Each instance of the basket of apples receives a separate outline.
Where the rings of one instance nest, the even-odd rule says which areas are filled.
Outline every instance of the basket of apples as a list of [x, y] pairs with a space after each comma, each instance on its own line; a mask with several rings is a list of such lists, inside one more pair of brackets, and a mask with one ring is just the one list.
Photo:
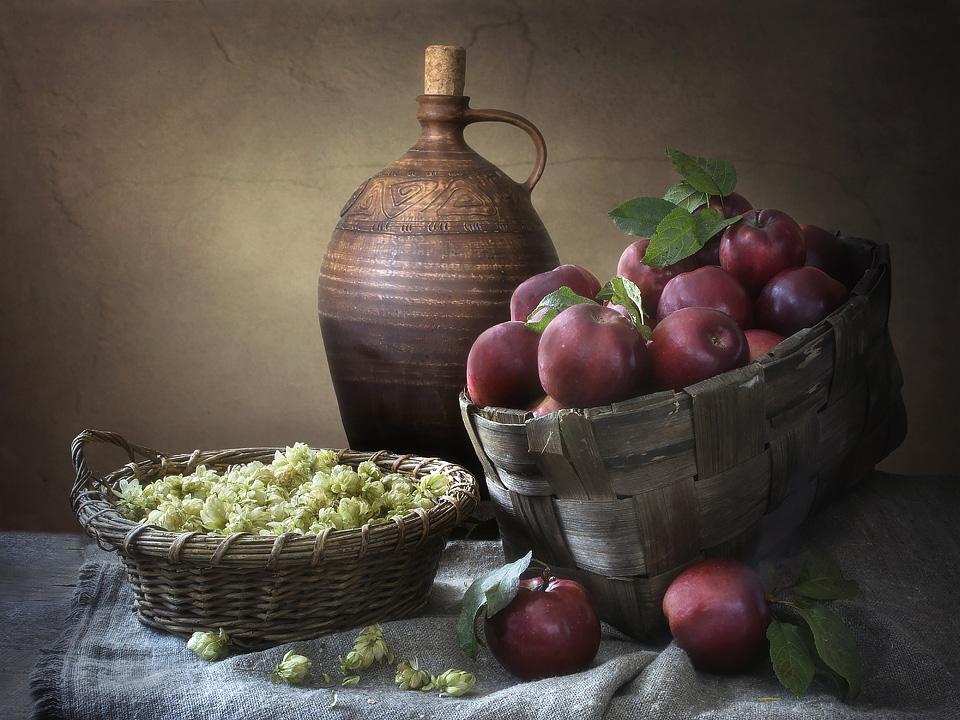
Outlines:
[[479, 457], [508, 560], [531, 552], [558, 574], [588, 587], [604, 620], [639, 639], [663, 628], [662, 598], [671, 582], [685, 569], [708, 557], [756, 558], [782, 547], [806, 518], [866, 475], [902, 441], [906, 431], [900, 370], [886, 326], [891, 297], [889, 248], [801, 223], [781, 210], [755, 208], [734, 190], [737, 175], [732, 163], [667, 150], [681, 180], [661, 198], [636, 198], [609, 213], [623, 232], [637, 236], [622, 252], [616, 277], [604, 284], [586, 268], [567, 264], [522, 282], [511, 297], [511, 319], [484, 330], [470, 350], [461, 405], [463, 420]]

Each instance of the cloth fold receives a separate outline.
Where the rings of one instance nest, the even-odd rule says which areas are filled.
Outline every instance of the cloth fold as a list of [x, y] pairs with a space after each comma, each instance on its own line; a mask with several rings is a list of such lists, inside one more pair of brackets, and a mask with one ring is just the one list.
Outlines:
[[[818, 674], [805, 696], [798, 699], [779, 683], [768, 662], [743, 676], [727, 677], [698, 673], [674, 643], [639, 643], [605, 624], [600, 651], [589, 671], [522, 684], [510, 676], [483, 647], [476, 662], [460, 652], [456, 642], [456, 622], [463, 593], [474, 579], [505, 562], [497, 541], [458, 540], [449, 542], [426, 610], [419, 618], [382, 623], [384, 636], [397, 661], [418, 658], [420, 666], [437, 674], [454, 667], [477, 675], [477, 684], [460, 699], [422, 691], [400, 691], [394, 683], [395, 666], [375, 665], [361, 673], [357, 686], [340, 687], [339, 657], [351, 649], [357, 630], [230, 657], [218, 662], [201, 662], [181, 638], [141, 625], [132, 612], [132, 596], [121, 564], [110, 554], [82, 566], [70, 613], [57, 643], [42, 651], [30, 679], [36, 718], [151, 720], [184, 717], [202, 719], [397, 718], [695, 718], [950, 718], [960, 716], [955, 645], [959, 639], [952, 609], [957, 606], [960, 562], [957, 533], [946, 521], [960, 509], [960, 495], [954, 482], [921, 489], [928, 502], [917, 501], [917, 488], [899, 488], [890, 476], [878, 474], [805, 524], [798, 541], [800, 548], [816, 544], [828, 550], [862, 589], [853, 599], [831, 604], [858, 637], [864, 668], [864, 690], [854, 703], [843, 704], [830, 679]], [[270, 672], [289, 649], [313, 659], [311, 674], [298, 687], [270, 681]]]

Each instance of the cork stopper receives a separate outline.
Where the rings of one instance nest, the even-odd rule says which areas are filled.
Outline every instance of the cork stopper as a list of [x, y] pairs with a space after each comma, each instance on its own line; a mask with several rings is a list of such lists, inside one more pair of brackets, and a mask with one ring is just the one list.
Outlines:
[[425, 59], [424, 93], [428, 95], [463, 95], [465, 79], [465, 48], [458, 46], [433, 45], [426, 48]]

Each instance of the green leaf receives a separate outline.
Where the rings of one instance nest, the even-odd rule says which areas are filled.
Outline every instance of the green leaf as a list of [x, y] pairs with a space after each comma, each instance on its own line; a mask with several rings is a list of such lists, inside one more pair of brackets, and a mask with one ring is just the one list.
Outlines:
[[646, 238], [651, 236], [665, 217], [675, 209], [675, 204], [661, 198], [649, 197], [642, 197], [627, 201], [608, 214], [620, 230], [628, 234]]
[[622, 306], [627, 309], [634, 324], [645, 338], [649, 339], [651, 331], [645, 323], [646, 314], [643, 308], [640, 288], [629, 279], [621, 276], [615, 276], [603, 286], [597, 296], [597, 300], [602, 303], [607, 302]]
[[766, 635], [770, 643], [770, 655], [774, 670], [781, 682], [799, 698], [806, 692], [813, 678], [816, 668], [813, 656], [816, 652], [812, 637], [798, 626], [773, 619], [767, 629]]
[[820, 600], [846, 599], [854, 596], [858, 592], [859, 587], [856, 581], [845, 579], [839, 567], [832, 557], [824, 551], [819, 549], [814, 549], [805, 554], [794, 588], [796, 592], [805, 597]]
[[459, 646], [471, 659], [476, 659], [478, 654], [478, 639], [476, 633], [476, 619], [482, 607], [486, 606], [488, 616], [492, 615], [507, 605], [517, 595], [521, 575], [528, 567], [532, 558], [532, 551], [521, 558], [494, 570], [473, 582], [464, 595], [457, 627], [457, 637]]
[[662, 268], [674, 263], [694, 253], [702, 247], [702, 243], [698, 245], [695, 232], [697, 222], [690, 211], [684, 208], [677, 207], [666, 217], [660, 223], [653, 234], [642, 261], [651, 267]]
[[692, 187], [689, 182], [682, 180], [670, 188], [664, 195], [664, 199], [675, 204], [676, 206], [686, 208], [692, 212], [709, 202], [709, 195]]
[[737, 180], [736, 169], [730, 161], [693, 156], [672, 148], [667, 148], [666, 151], [673, 163], [673, 167], [688, 183], [694, 189], [712, 196], [718, 195], [727, 196], [734, 190]]
[[542, 334], [549, 322], [561, 312], [571, 306], [586, 303], [592, 303], [597, 304], [595, 300], [582, 297], [567, 286], [564, 286], [544, 297], [538, 306], [528, 317], [525, 323], [528, 327]]
[[699, 214], [696, 220], [697, 222], [695, 232], [699, 242], [704, 245], [708, 240], [728, 227], [737, 223], [743, 216], [739, 215], [729, 218], [725, 218], [722, 213], [712, 208], [704, 208]]
[[[817, 652], [827, 667], [848, 683], [849, 700], [856, 698], [862, 688], [862, 673], [861, 660], [856, 640], [852, 632], [833, 611], [822, 605], [811, 605], [801, 610], [801, 615], [811, 630]], [[841, 685], [842, 694], [844, 689]]]

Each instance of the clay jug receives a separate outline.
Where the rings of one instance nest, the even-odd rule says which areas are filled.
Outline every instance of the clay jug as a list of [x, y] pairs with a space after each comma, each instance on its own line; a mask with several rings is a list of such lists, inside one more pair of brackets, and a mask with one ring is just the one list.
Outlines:
[[[458, 397], [466, 381], [466, 358], [476, 336], [492, 325], [509, 319], [509, 299], [516, 285], [531, 275], [557, 267], [558, 254], [530, 199], [544, 169], [547, 151], [541, 134], [530, 121], [505, 111], [469, 108], [469, 97], [463, 96], [464, 49], [435, 45], [427, 49], [425, 93], [417, 98], [421, 137], [403, 156], [363, 183], [345, 204], [322, 261], [318, 285], [318, 309], [323, 342], [345, 432], [351, 448], [364, 451], [383, 450], [442, 458], [479, 472], [479, 462], [463, 426]], [[520, 184], [472, 150], [464, 140], [464, 127], [477, 122], [504, 122], [526, 131], [537, 151], [533, 171]]]

